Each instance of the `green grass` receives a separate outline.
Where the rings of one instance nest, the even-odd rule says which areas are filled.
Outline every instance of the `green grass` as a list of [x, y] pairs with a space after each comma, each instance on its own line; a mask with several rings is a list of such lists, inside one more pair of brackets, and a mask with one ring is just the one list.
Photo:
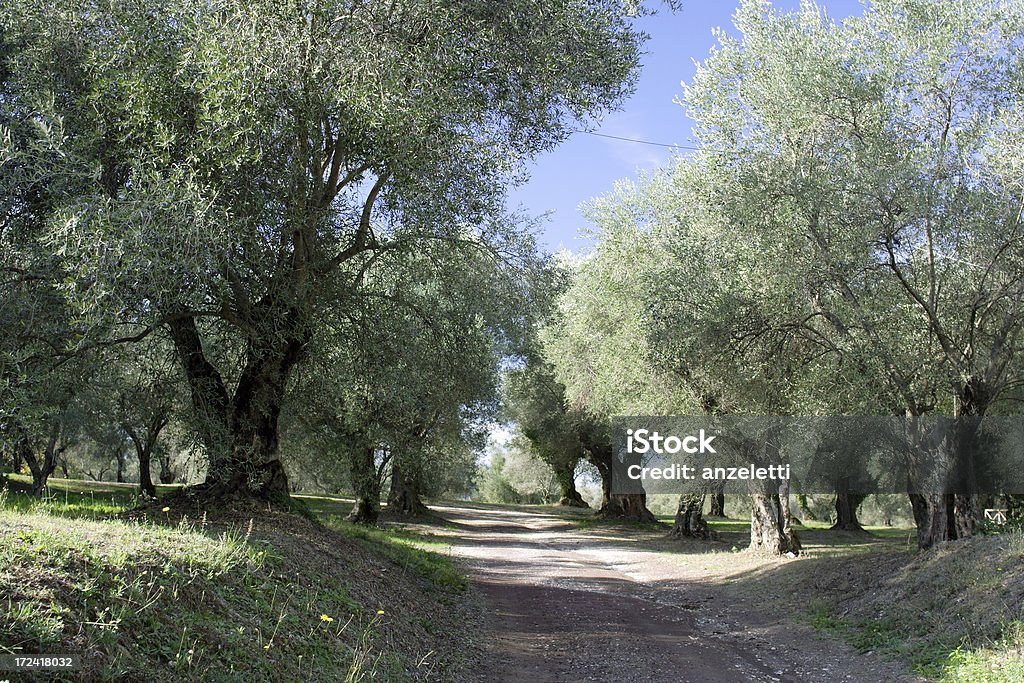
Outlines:
[[[445, 612], [453, 597], [466, 584], [451, 559], [435, 551], [443, 545], [428, 537], [407, 532], [355, 527], [325, 516], [340, 536], [287, 515], [281, 533], [261, 517], [255, 526], [268, 526], [266, 539], [248, 527], [207, 527], [203, 521], [168, 525], [102, 519], [136, 505], [133, 487], [56, 481], [45, 500], [8, 492], [0, 493], [0, 653], [82, 652], [87, 659], [84, 677], [90, 680], [340, 680], [408, 680], [422, 659], [438, 660], [430, 648], [417, 649], [429, 636], [445, 637], [451, 618], [425, 617], [406, 607], [418, 599], [429, 615]], [[337, 501], [303, 499], [304, 507], [334, 511]], [[437, 588], [426, 590], [417, 582], [425, 580]]]
[[381, 553], [406, 570], [413, 572], [439, 586], [462, 591], [466, 586], [466, 578], [447, 553], [450, 545], [429, 535], [391, 527], [371, 527], [349, 523], [345, 519], [352, 507], [353, 499], [334, 496], [297, 495], [292, 497], [301, 501], [320, 521], [333, 530]]
[[119, 513], [136, 505], [139, 499], [136, 486], [109, 483], [51, 479], [47, 490], [42, 497], [34, 497], [24, 492], [31, 484], [31, 477], [8, 474], [7, 478], [13, 485], [5, 491], [0, 485], [0, 495], [5, 497], [0, 508], [25, 512], [44, 512], [54, 515], [71, 518], [101, 519]]
[[[903, 562], [888, 562], [889, 569], [869, 578], [864, 578], [841, 591], [825, 593], [811, 604], [805, 618], [816, 627], [836, 634], [862, 652], [873, 651], [904, 660], [918, 674], [943, 683], [1024, 683], [1024, 612], [1020, 600], [1024, 578], [1019, 568], [1024, 557], [1024, 535], [1012, 532], [996, 537], [977, 537], [921, 553], [908, 551]], [[885, 535], [889, 538], [844, 549], [836, 547], [818, 553], [819, 563], [811, 572], [821, 584], [841, 583], [851, 576], [845, 568], [861, 554], [881, 551], [879, 558], [897, 559], [891, 548], [904, 549], [903, 537], [912, 531], [904, 529]], [[795, 585], [793, 579], [784, 579], [787, 584]]]
[[[125, 482], [125, 483], [79, 479], [65, 479], [51, 476], [46, 484], [52, 495], [61, 494], [66, 491], [71, 492], [101, 494], [129, 498], [138, 494], [138, 484]], [[32, 478], [26, 475], [7, 473], [0, 476], [4, 476], [11, 481], [24, 486], [31, 486]], [[181, 484], [156, 484], [157, 497], [183, 488]]]
[[[37, 498], [23, 492], [31, 485], [31, 477], [13, 474], [0, 475], [0, 495], [7, 496], [0, 508], [25, 512], [43, 512], [47, 514], [74, 519], [103, 519], [136, 507], [141, 501], [137, 485], [126, 483], [102, 482], [50, 478], [45, 495]], [[157, 485], [158, 497], [181, 488], [177, 485]], [[12, 484], [12, 490], [4, 490], [2, 477], [7, 478]]]
[[[67, 651], [71, 635], [75, 652], [103, 652], [102, 661], [87, 663], [87, 670], [100, 679], [143, 676], [159, 678], [193, 677], [212, 665], [220, 680], [244, 680], [250, 666], [268, 676], [275, 672], [260, 651], [275, 638], [264, 625], [285, 622], [298, 628], [299, 614], [294, 608], [279, 607], [265, 598], [267, 588], [284, 596], [292, 592], [272, 554], [237, 532], [206, 533], [189, 527], [167, 528], [110, 521], [98, 522], [80, 520], [70, 527], [64, 518], [37, 512], [7, 510], [0, 512], [0, 594], [7, 598], [8, 608], [0, 618], [0, 650], [9, 653]], [[288, 648], [300, 650], [310, 659], [328, 646], [320, 639]], [[338, 609], [337, 602], [323, 601]]]
[[938, 640], [908, 640], [905, 627], [899, 619], [867, 619], [845, 618], [836, 616], [832, 608], [818, 600], [808, 610], [806, 620], [817, 629], [827, 632], [849, 643], [860, 652], [879, 652], [892, 656], [900, 656], [908, 663], [913, 671], [930, 679], [936, 679], [941, 675], [950, 652], [950, 646]]
[[334, 518], [329, 518], [325, 520], [328, 527], [349, 538], [357, 541], [387, 557], [404, 569], [430, 581], [436, 585], [456, 590], [463, 590], [467, 584], [465, 575], [460, 571], [450, 556], [443, 554], [449, 546], [445, 542], [434, 540], [428, 536], [408, 531], [388, 528], [380, 528], [358, 525]]
[[1019, 622], [1014, 622], [1005, 628], [1003, 636], [989, 646], [973, 649], [958, 647], [947, 656], [940, 683], [1024, 683], [1024, 626]]
[[908, 638], [907, 624], [900, 618], [880, 619], [850, 619], [838, 618], [827, 608], [819, 606], [813, 609], [810, 623], [818, 629], [829, 632], [848, 642], [860, 652], [879, 652], [899, 655], [908, 662], [913, 672], [941, 683], [1024, 683], [1024, 643], [1018, 622], [1003, 635], [986, 646], [973, 647], [967, 643], [956, 644], [941, 637]]

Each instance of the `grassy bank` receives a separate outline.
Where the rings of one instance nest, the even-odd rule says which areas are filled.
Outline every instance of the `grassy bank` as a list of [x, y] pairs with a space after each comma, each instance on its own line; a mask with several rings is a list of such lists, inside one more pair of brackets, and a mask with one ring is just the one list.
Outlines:
[[869, 535], [830, 531], [824, 524], [811, 522], [799, 529], [805, 551], [794, 560], [758, 557], [742, 552], [749, 541], [749, 523], [741, 520], [712, 520], [711, 525], [720, 534], [720, 543], [705, 546], [703, 555], [679, 554], [682, 561], [700, 563], [706, 579], [723, 584], [736, 598], [759, 604], [768, 611], [787, 613], [849, 643], [862, 652], [878, 652], [905, 663], [908, 668], [926, 678], [947, 683], [1024, 683], [1024, 536], [1018, 531], [950, 543], [926, 552], [917, 552], [912, 528], [869, 527]]
[[835, 558], [827, 558], [813, 564], [793, 584], [817, 596], [805, 614], [815, 626], [839, 635], [863, 651], [880, 651], [906, 660], [914, 671], [945, 683], [1024, 683], [1024, 538], [1019, 531], [996, 536], [976, 537], [917, 554], [881, 553], [863, 559], [854, 575]]
[[19, 495], [0, 495], [0, 600], [6, 609], [0, 619], [0, 651], [11, 653], [72, 653], [82, 655], [84, 668], [69, 680], [325, 680], [356, 681], [376, 677], [388, 680], [446, 680], [463, 666], [459, 637], [470, 627], [462, 592], [463, 579], [448, 558], [421, 548], [430, 541], [405, 534], [355, 528], [326, 516], [331, 528], [294, 515], [236, 508], [218, 516], [183, 516], [179, 511], [157, 507], [152, 519], [135, 521], [98, 519], [124, 510], [132, 499], [117, 488], [106, 490], [69, 491], [41, 504]]

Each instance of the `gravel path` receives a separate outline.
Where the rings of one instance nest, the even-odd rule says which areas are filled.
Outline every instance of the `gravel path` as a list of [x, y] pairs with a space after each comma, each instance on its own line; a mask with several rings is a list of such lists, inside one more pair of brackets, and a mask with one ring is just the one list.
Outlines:
[[758, 681], [762, 682], [917, 681], [902, 672], [901, 667], [821, 637], [814, 629], [763, 613], [730, 597], [711, 581], [694, 580], [693, 571], [670, 554], [647, 551], [627, 538], [579, 531], [563, 517], [536, 511], [437, 506], [436, 511], [452, 523], [444, 532], [455, 556], [461, 557], [480, 593], [489, 633], [481, 634], [486, 644], [470, 681], [519, 682], [603, 681], [657, 683]]

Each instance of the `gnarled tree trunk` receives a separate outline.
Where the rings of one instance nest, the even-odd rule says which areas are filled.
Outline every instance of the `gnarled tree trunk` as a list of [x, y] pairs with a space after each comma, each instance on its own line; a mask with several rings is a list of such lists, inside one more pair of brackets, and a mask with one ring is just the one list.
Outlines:
[[964, 402], [951, 430], [941, 444], [934, 445], [932, 450], [922, 447], [920, 451], [937, 463], [939, 476], [923, 477], [921, 482], [908, 479], [908, 492], [917, 528], [918, 548], [924, 550], [943, 542], [967, 538], [973, 535], [980, 517], [976, 487], [974, 451], [978, 424], [973, 418], [977, 413], [977, 406]]
[[678, 537], [697, 538], [707, 540], [717, 537], [711, 529], [703, 517], [703, 509], [706, 495], [702, 493], [685, 493], [680, 496], [675, 517], [672, 535]]
[[414, 467], [408, 468], [403, 465], [401, 456], [395, 454], [392, 464], [391, 484], [387, 501], [388, 510], [402, 515], [413, 516], [422, 515], [429, 510], [420, 497], [420, 478], [418, 469]]
[[166, 485], [176, 483], [177, 475], [171, 464], [171, 454], [162, 452], [157, 457], [160, 466], [159, 477], [160, 484]]
[[753, 551], [772, 555], [799, 554], [801, 548], [799, 540], [792, 528], [788, 508], [788, 490], [785, 495], [760, 493], [752, 494], [751, 540], [750, 547]]
[[646, 506], [646, 494], [612, 494], [607, 497], [598, 513], [603, 517], [627, 519], [631, 521], [648, 522], [656, 522], [657, 518], [649, 510]]
[[372, 445], [351, 449], [351, 470], [352, 484], [355, 496], [355, 504], [347, 519], [353, 523], [374, 524], [378, 520], [380, 508], [380, 481], [377, 475], [375, 454], [376, 450]]
[[287, 477], [278, 455], [279, 435], [278, 422], [285, 395], [286, 384], [291, 371], [302, 355], [305, 343], [298, 331], [297, 312], [276, 309], [269, 293], [266, 299], [257, 306], [268, 319], [276, 320], [278, 327], [267, 332], [266, 336], [250, 339], [245, 354], [245, 362], [233, 396], [229, 396], [221, 375], [206, 357], [194, 317], [184, 315], [167, 323], [190, 388], [193, 406], [207, 452], [208, 464], [206, 481], [198, 492], [210, 498], [255, 497], [285, 503], [289, 497]]
[[924, 550], [932, 547], [937, 544], [954, 539], [950, 535], [949, 513], [951, 508], [951, 497], [945, 494], [927, 494], [912, 492], [908, 494], [911, 504], [917, 530], [918, 548]]
[[127, 458], [124, 449], [120, 447], [114, 451], [114, 457], [116, 465], [115, 478], [117, 483], [125, 483], [125, 471], [127, 464]]
[[141, 493], [155, 498], [156, 493], [151, 474], [151, 465], [152, 455], [157, 444], [160, 434], [169, 421], [163, 415], [151, 419], [144, 432], [137, 430], [130, 424], [126, 422], [122, 423], [122, 427], [131, 440], [136, 451], [139, 465], [139, 484]]
[[714, 485], [710, 494], [710, 502], [709, 517], [725, 517], [725, 509], [724, 511], [725, 498], [723, 489], [725, 484], [721, 482]]
[[598, 469], [602, 486], [602, 504], [598, 514], [604, 517], [612, 517], [644, 522], [657, 522], [656, 518], [646, 506], [646, 493], [612, 494], [612, 460], [614, 456], [612, 445], [604, 440], [585, 433], [580, 436], [588, 453], [588, 460]]
[[866, 497], [862, 494], [849, 492], [849, 477], [842, 477], [836, 481], [835, 501], [836, 521], [830, 529], [848, 531], [863, 532], [864, 530], [857, 517], [857, 510]]
[[156, 497], [156, 491], [151, 474], [151, 451], [148, 450], [144, 452], [137, 452], [139, 467], [139, 486], [140, 492], [151, 497]]
[[590, 507], [576, 488], [575, 479], [576, 467], [579, 460], [571, 460], [567, 459], [563, 462], [552, 468], [560, 490], [560, 497], [558, 503], [561, 506], [566, 506], [584, 508]]
[[618, 518], [643, 522], [656, 522], [657, 519], [646, 506], [646, 493], [612, 494], [612, 469], [611, 465], [612, 449], [609, 445], [606, 452], [603, 448], [598, 450], [598, 457], [592, 459], [593, 463], [597, 468], [601, 477], [602, 487], [602, 505], [598, 512], [600, 516], [608, 518]]
[[17, 446], [20, 452], [20, 457], [28, 464], [32, 477], [31, 495], [41, 497], [47, 485], [48, 479], [56, 469], [60, 455], [67, 449], [66, 445], [59, 445], [61, 430], [59, 422], [52, 427], [41, 460], [37, 458], [27, 434], [23, 432], [20, 436]]

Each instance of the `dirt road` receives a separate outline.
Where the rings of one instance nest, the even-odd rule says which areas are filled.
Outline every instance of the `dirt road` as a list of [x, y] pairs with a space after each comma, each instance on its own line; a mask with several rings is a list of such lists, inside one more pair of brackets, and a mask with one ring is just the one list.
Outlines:
[[642, 682], [763, 682], [912, 681], [901, 667], [821, 637], [813, 628], [758, 612], [749, 605], [728, 596], [713, 582], [697, 580], [673, 555], [645, 550], [626, 534], [581, 531], [563, 517], [542, 512], [462, 507], [439, 507], [435, 510], [453, 523], [446, 532], [454, 555], [462, 558], [482, 596], [489, 632], [483, 639], [487, 644], [471, 680], [531, 682], [591, 681]]

